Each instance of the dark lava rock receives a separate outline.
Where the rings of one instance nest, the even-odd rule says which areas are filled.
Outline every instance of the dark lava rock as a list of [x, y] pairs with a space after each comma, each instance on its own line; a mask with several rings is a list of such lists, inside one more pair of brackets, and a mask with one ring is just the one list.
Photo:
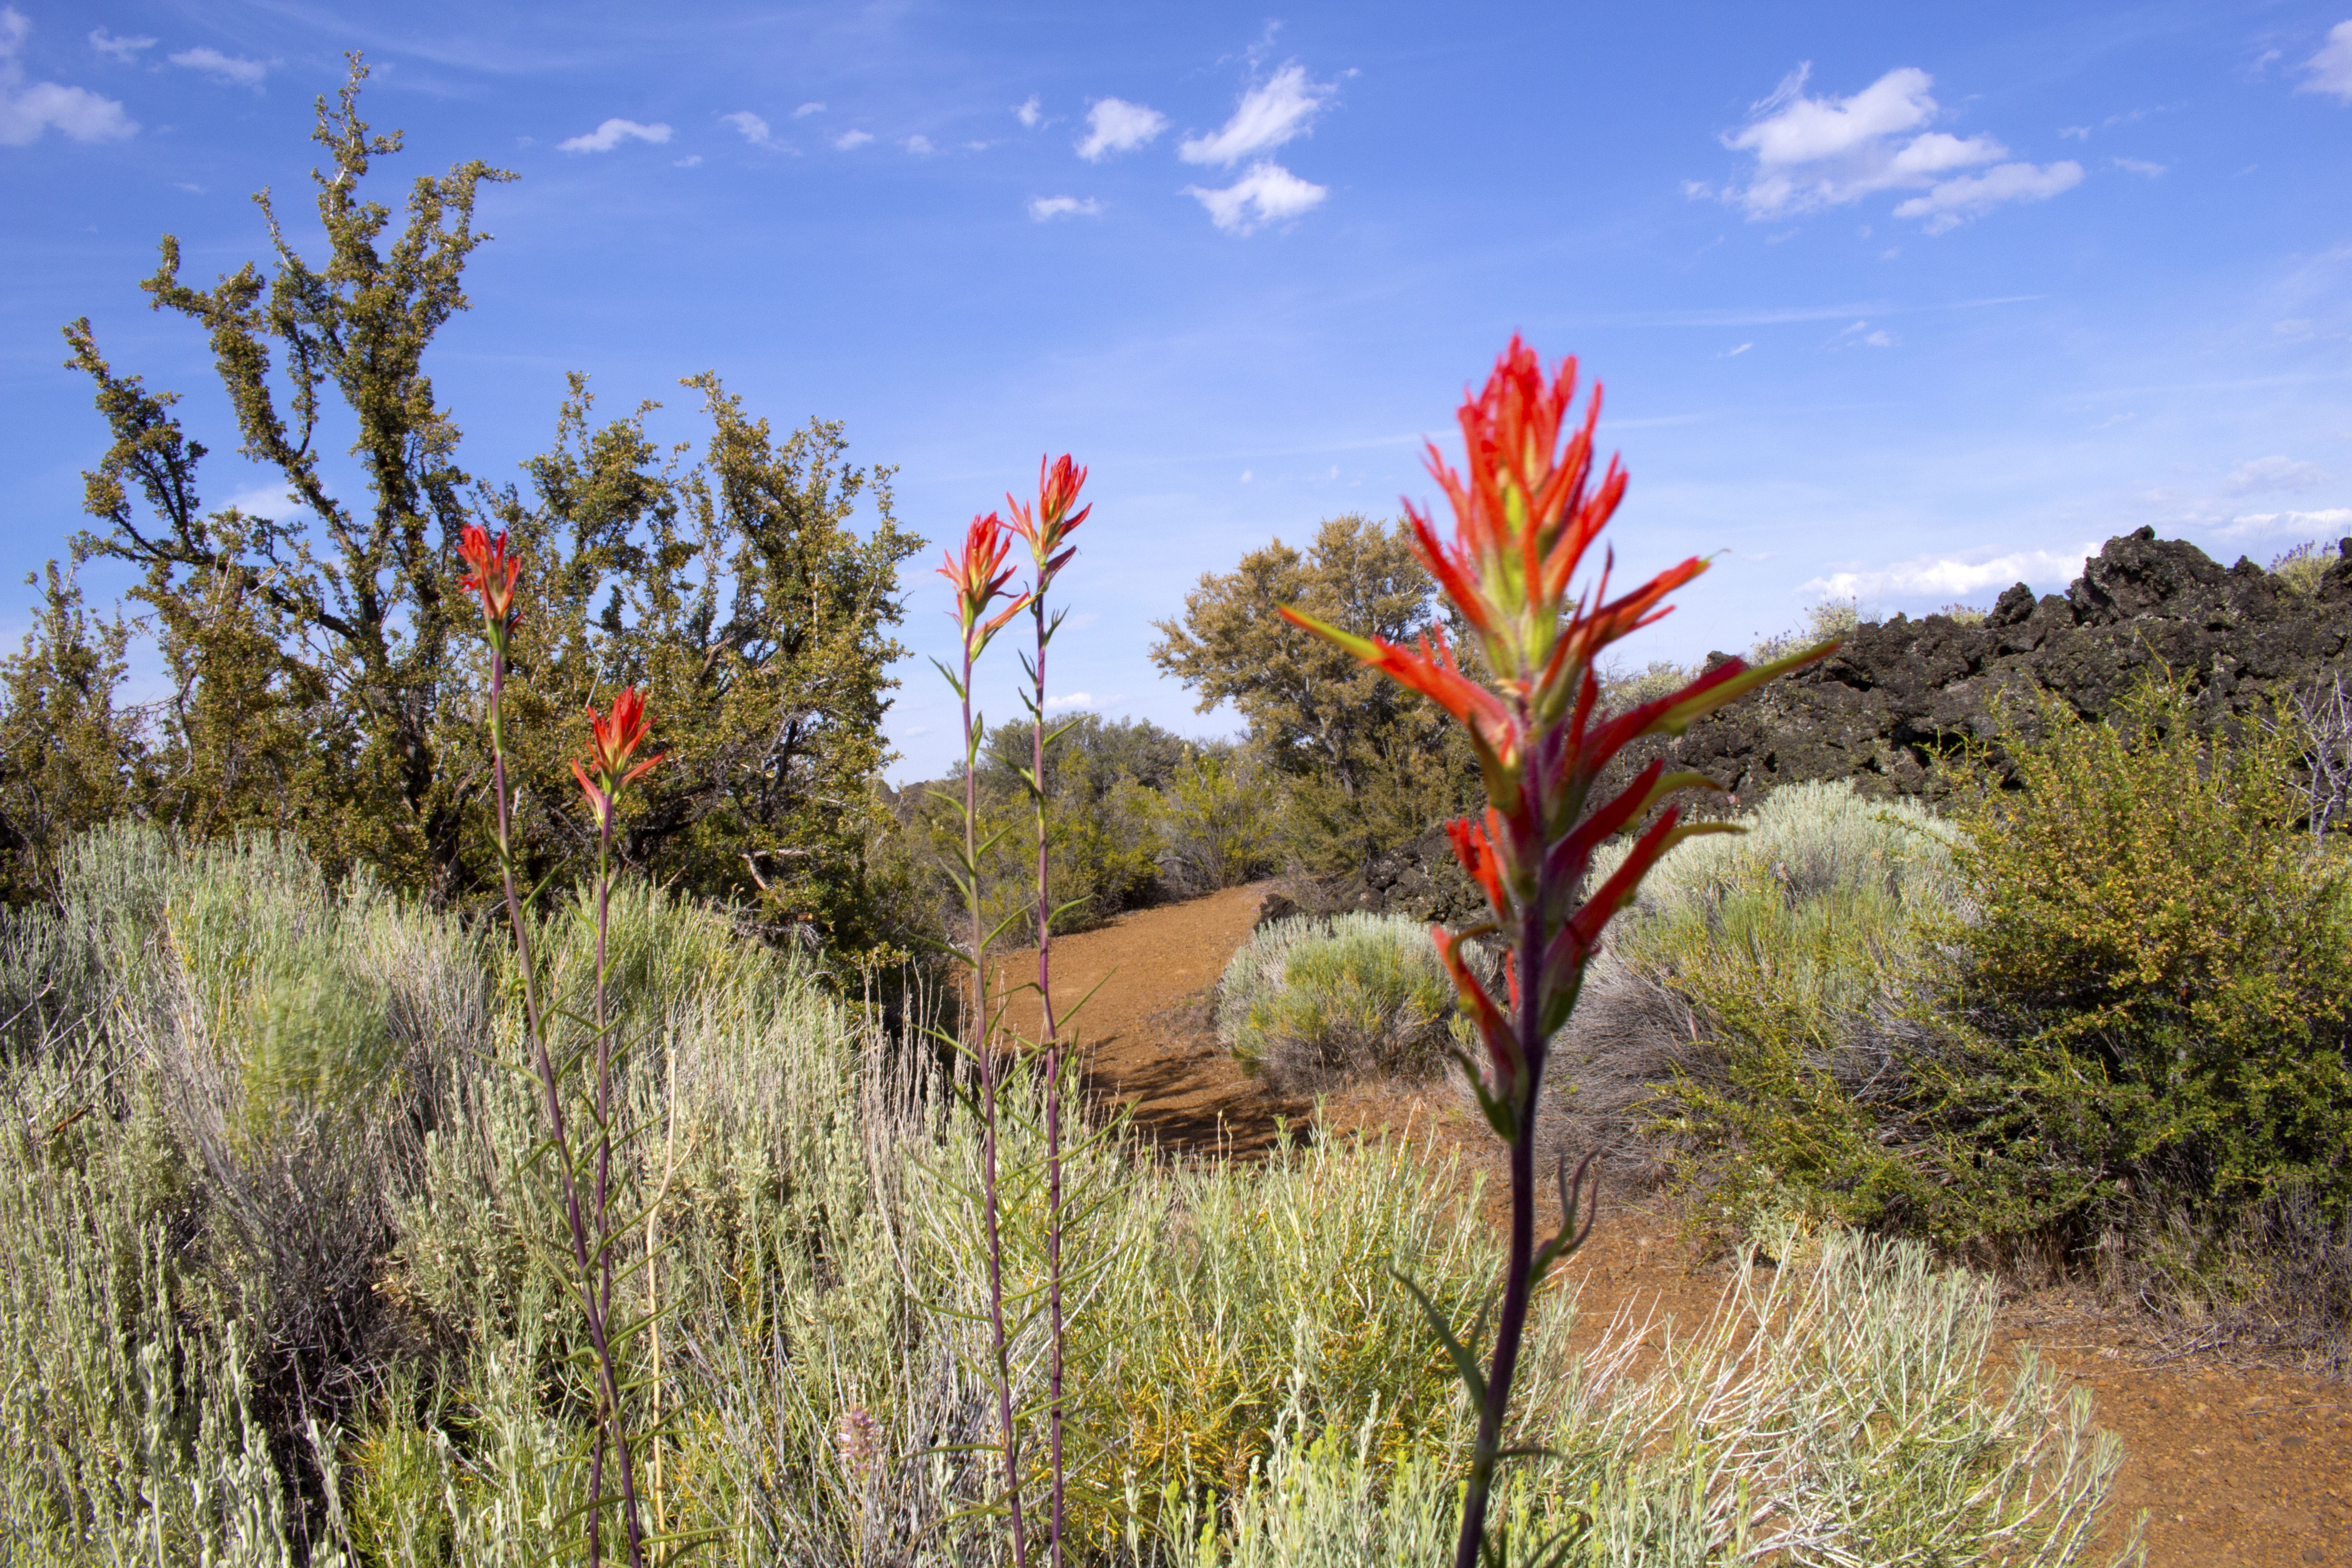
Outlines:
[[1979, 626], [1938, 615], [1861, 625], [1832, 658], [1695, 724], [1680, 741], [1652, 742], [1633, 766], [1661, 751], [1742, 796], [1782, 783], [1849, 777], [1868, 793], [1935, 796], [1948, 787], [1933, 764], [1994, 731], [1990, 705], [1998, 693], [2018, 700], [2053, 692], [2085, 719], [2103, 719], [2148, 673], [2168, 671], [2192, 683], [2201, 722], [2225, 731], [2258, 713], [2268, 700], [2352, 670], [2352, 540], [2346, 540], [2314, 594], [2299, 595], [2246, 559], [2225, 570], [2189, 542], [2160, 540], [2147, 528], [2108, 542], [2066, 594], [2034, 597], [2023, 583], [2006, 590]]

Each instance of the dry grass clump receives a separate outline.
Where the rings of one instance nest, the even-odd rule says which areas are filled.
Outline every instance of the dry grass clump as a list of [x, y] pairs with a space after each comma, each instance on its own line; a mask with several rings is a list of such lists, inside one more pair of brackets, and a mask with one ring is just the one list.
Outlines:
[[1444, 971], [1426, 925], [1401, 915], [1351, 913], [1325, 917], [1299, 916], [1261, 927], [1230, 962], [1220, 984], [1217, 1008], [1219, 1037], [1244, 1067], [1286, 1092], [1307, 1092], [1372, 1076], [1427, 1077], [1442, 1068], [1456, 1005], [1454, 987]]

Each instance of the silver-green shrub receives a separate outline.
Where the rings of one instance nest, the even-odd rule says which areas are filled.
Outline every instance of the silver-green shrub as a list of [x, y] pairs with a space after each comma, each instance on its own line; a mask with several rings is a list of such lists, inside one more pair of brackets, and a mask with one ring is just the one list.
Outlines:
[[1261, 927], [1229, 963], [1220, 984], [1216, 1015], [1220, 1038], [1242, 1064], [1285, 1091], [1310, 1091], [1375, 1075], [1426, 1076], [1442, 1068], [1456, 997], [1425, 924], [1397, 915], [1350, 913], [1327, 917], [1298, 916]]
[[[0, 1532], [31, 1562], [521, 1565], [576, 1539], [586, 1384], [520, 1053], [519, 980], [502, 945], [361, 885], [332, 888], [267, 842], [190, 849], [129, 833], [85, 844], [58, 912], [0, 918], [0, 980], [58, 1035], [9, 1037], [0, 1181]], [[978, 1333], [973, 1137], [931, 1060], [821, 988], [799, 962], [743, 940], [722, 913], [634, 886], [614, 906], [626, 1037], [622, 1184], [652, 1215], [622, 1260], [626, 1299], [658, 1323], [634, 1342], [648, 1515], [714, 1563], [957, 1564], [997, 1560], [984, 1335]], [[1394, 1270], [1409, 1274], [1461, 1328], [1491, 1287], [1497, 1250], [1449, 1172], [1404, 1145], [1286, 1145], [1261, 1163], [1164, 1164], [1110, 1141], [1071, 1163], [1073, 1500], [1088, 1562], [1418, 1563], [1443, 1535], [1467, 1432], [1444, 1360]], [[1508, 1506], [1534, 1523], [1590, 1518], [1592, 1562], [1684, 1561], [1740, 1515], [1785, 1521], [1792, 1562], [1843, 1562], [1882, 1540], [1929, 1542], [1950, 1562], [2071, 1563], [2112, 1466], [2071, 1414], [2030, 1382], [2003, 1401], [1986, 1374], [1980, 1283], [1832, 1237], [1817, 1259], [1792, 1242], [1771, 1287], [1667, 1355], [1654, 1379], [1627, 1375], [1636, 1325], [1580, 1357], [1568, 1352], [1573, 1300], [1547, 1299], [1522, 1436], [1567, 1457], [1524, 1470]], [[1043, 1232], [1034, 1106], [1016, 1089], [1007, 1121], [1008, 1224], [1023, 1394], [1038, 1397]], [[589, 929], [576, 908], [554, 904], [540, 933], [553, 994], [576, 995], [587, 978]]]

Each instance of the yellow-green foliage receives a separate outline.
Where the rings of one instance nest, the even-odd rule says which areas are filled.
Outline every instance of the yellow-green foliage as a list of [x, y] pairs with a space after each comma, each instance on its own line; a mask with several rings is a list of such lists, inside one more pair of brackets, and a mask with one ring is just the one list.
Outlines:
[[2066, 1221], [2114, 1195], [2119, 1179], [2198, 1200], [2240, 1201], [2306, 1186], [2336, 1215], [2352, 1201], [2352, 959], [2344, 859], [2302, 830], [2307, 802], [2295, 776], [2302, 738], [2291, 722], [2245, 722], [2233, 738], [2206, 740], [2180, 686], [2147, 684], [2105, 722], [2086, 723], [2055, 705], [2011, 716], [2003, 737], [2017, 790], [1980, 794], [1966, 812], [1958, 868], [1973, 890], [1974, 918], [1951, 934], [1966, 944], [1958, 1002], [1969, 1026], [1944, 1088], [1948, 1122], [1969, 1146], [1980, 1192], [2004, 1226]]
[[1246, 882], [1274, 868], [1276, 841], [1268, 795], [1276, 782], [1255, 760], [1242, 753], [1197, 749], [1171, 776], [1157, 796], [1157, 820], [1162, 847], [1159, 858], [1163, 878], [1179, 892], [1202, 892]]
[[[1666, 1104], [1692, 1144], [1684, 1176], [1734, 1231], [1750, 1229], [1777, 1213], [1859, 1223], [1885, 1218], [1888, 1205], [1918, 1197], [1919, 1177], [1879, 1136], [1885, 1106], [1857, 1094], [1893, 1063], [1871, 1026], [1874, 1014], [1909, 1009], [1937, 959], [1929, 940], [1935, 921], [1949, 913], [1956, 891], [1949, 846], [1955, 831], [1914, 803], [1871, 800], [1843, 784], [1806, 784], [1778, 788], [1741, 820], [1744, 834], [1705, 837], [1682, 845], [1646, 878], [1636, 903], [1611, 927], [1611, 955], [1641, 982], [1665, 987], [1690, 1006], [1714, 1053], [1715, 1070], [1685, 1076], [1669, 1089]], [[1622, 847], [1603, 851], [1592, 875], [1604, 879], [1622, 858]]]

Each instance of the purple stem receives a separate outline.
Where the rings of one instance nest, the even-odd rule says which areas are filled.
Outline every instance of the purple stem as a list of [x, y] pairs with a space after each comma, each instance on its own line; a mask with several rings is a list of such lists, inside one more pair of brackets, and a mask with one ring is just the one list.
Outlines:
[[[1538, 844], [1536, 853], [1536, 886], [1523, 910], [1517, 954], [1519, 1002], [1517, 1026], [1521, 1067], [1516, 1133], [1508, 1148], [1511, 1205], [1505, 1292], [1465, 1502], [1454, 1568], [1478, 1568], [1495, 1468], [1533, 1286], [1534, 1134], [1545, 1044], [1541, 1029], [1540, 967], [1546, 945], [1544, 923], [1550, 901], [1549, 858]], [[1538, 747], [1529, 745], [1523, 787], [1538, 802]]]
[[1028, 1558], [1020, 1483], [1018, 1437], [1013, 1416], [1008, 1343], [1004, 1324], [998, 1181], [998, 1117], [992, 1022], [989, 1016], [985, 950], [986, 927], [977, 855], [976, 745], [971, 699], [975, 653], [968, 628], [963, 647], [961, 696], [963, 726], [967, 752], [964, 823], [967, 874], [971, 878], [969, 896], [972, 913], [972, 956], [979, 1018], [978, 1053], [982, 1095], [982, 1181], [993, 1353], [1010, 1518], [1016, 1566], [1025, 1568]]
[[599, 1366], [601, 1404], [614, 1417], [608, 1423], [600, 1416], [596, 1453], [593, 1458], [588, 1521], [591, 1564], [602, 1563], [600, 1498], [603, 1440], [608, 1424], [620, 1454], [623, 1480], [623, 1505], [633, 1568], [644, 1568], [631, 1471], [625, 1442], [620, 1440], [617, 1418], [617, 1381], [593, 1282], [588, 1231], [580, 1205], [557, 1072], [548, 1050], [528, 931], [514, 876], [509, 796], [503, 737], [502, 699], [506, 667], [502, 636], [493, 635], [489, 706], [498, 847], [504, 897], [516, 942], [534, 1063], [542, 1087], [584, 1316]]
[[1049, 1350], [1050, 1551], [1051, 1568], [1063, 1568], [1065, 1503], [1064, 1416], [1063, 1405], [1065, 1336], [1062, 1300], [1061, 1211], [1060, 1040], [1050, 985], [1050, 917], [1048, 828], [1044, 761], [1046, 647], [1050, 636], [1045, 610], [1046, 580], [1042, 569], [1032, 603], [1036, 632], [1032, 781], [1035, 794], [1038, 979], [1042, 1021], [1046, 1042], [1047, 1230]]

